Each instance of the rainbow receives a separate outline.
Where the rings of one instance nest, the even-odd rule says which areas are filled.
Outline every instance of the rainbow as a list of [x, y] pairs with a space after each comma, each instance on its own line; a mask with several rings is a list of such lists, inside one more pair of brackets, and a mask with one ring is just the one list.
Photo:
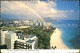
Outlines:
[[47, 27], [48, 25], [45, 21], [38, 13], [28, 6], [23, 3], [17, 2], [15, 3], [19, 3], [17, 4], [23, 7], [28, 8], [30, 10], [39, 17], [42, 21], [43, 22], [46, 24]]

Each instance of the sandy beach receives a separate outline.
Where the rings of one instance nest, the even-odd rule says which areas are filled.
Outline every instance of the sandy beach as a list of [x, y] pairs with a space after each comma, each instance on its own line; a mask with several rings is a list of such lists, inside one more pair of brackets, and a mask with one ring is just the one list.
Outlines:
[[50, 42], [50, 46], [54, 48], [56, 46], [55, 50], [56, 49], [69, 49], [63, 42], [61, 38], [61, 32], [57, 27], [56, 29], [51, 36]]

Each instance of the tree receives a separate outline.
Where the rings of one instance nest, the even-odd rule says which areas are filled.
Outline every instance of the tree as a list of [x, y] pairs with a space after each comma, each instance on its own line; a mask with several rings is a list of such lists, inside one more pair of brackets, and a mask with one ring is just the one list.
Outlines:
[[7, 49], [7, 45], [3, 45], [1, 46], [0, 44], [0, 49]]

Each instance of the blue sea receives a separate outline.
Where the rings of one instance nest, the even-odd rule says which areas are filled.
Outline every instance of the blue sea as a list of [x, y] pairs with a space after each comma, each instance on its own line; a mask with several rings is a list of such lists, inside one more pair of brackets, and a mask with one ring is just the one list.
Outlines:
[[[76, 49], [72, 46], [72, 42], [69, 42], [74, 39], [72, 38], [75, 38], [78, 34], [79, 36], [79, 21], [77, 20], [62, 20], [59, 22], [51, 22], [51, 23], [62, 31], [62, 37], [61, 37], [63, 42], [64, 42], [65, 45], [71, 49]], [[78, 42], [77, 45], [80, 45]], [[74, 42], [74, 41], [73, 40], [73, 42]]]

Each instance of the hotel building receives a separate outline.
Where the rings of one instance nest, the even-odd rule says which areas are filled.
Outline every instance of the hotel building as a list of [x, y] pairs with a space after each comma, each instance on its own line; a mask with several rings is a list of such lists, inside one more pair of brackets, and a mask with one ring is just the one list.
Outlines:
[[22, 41], [22, 39], [18, 39], [16, 40], [14, 45], [14, 49], [37, 49], [38, 45], [38, 38], [35, 36], [30, 35], [26, 35]]
[[36, 36], [32, 35], [21, 35], [23, 34], [17, 35], [15, 32], [11, 31], [0, 31], [0, 37], [1, 37], [0, 41], [0, 45], [5, 45], [3, 44], [7, 45], [7, 48], [10, 49], [37, 49], [38, 45], [38, 38]]
[[5, 34], [5, 44], [6, 44], [8, 49], [13, 49], [14, 47], [14, 43], [17, 37], [16, 38], [16, 33], [9, 31], [9, 32]]
[[1, 45], [4, 45], [5, 43], [5, 34], [9, 31], [2, 31], [1, 29]]

